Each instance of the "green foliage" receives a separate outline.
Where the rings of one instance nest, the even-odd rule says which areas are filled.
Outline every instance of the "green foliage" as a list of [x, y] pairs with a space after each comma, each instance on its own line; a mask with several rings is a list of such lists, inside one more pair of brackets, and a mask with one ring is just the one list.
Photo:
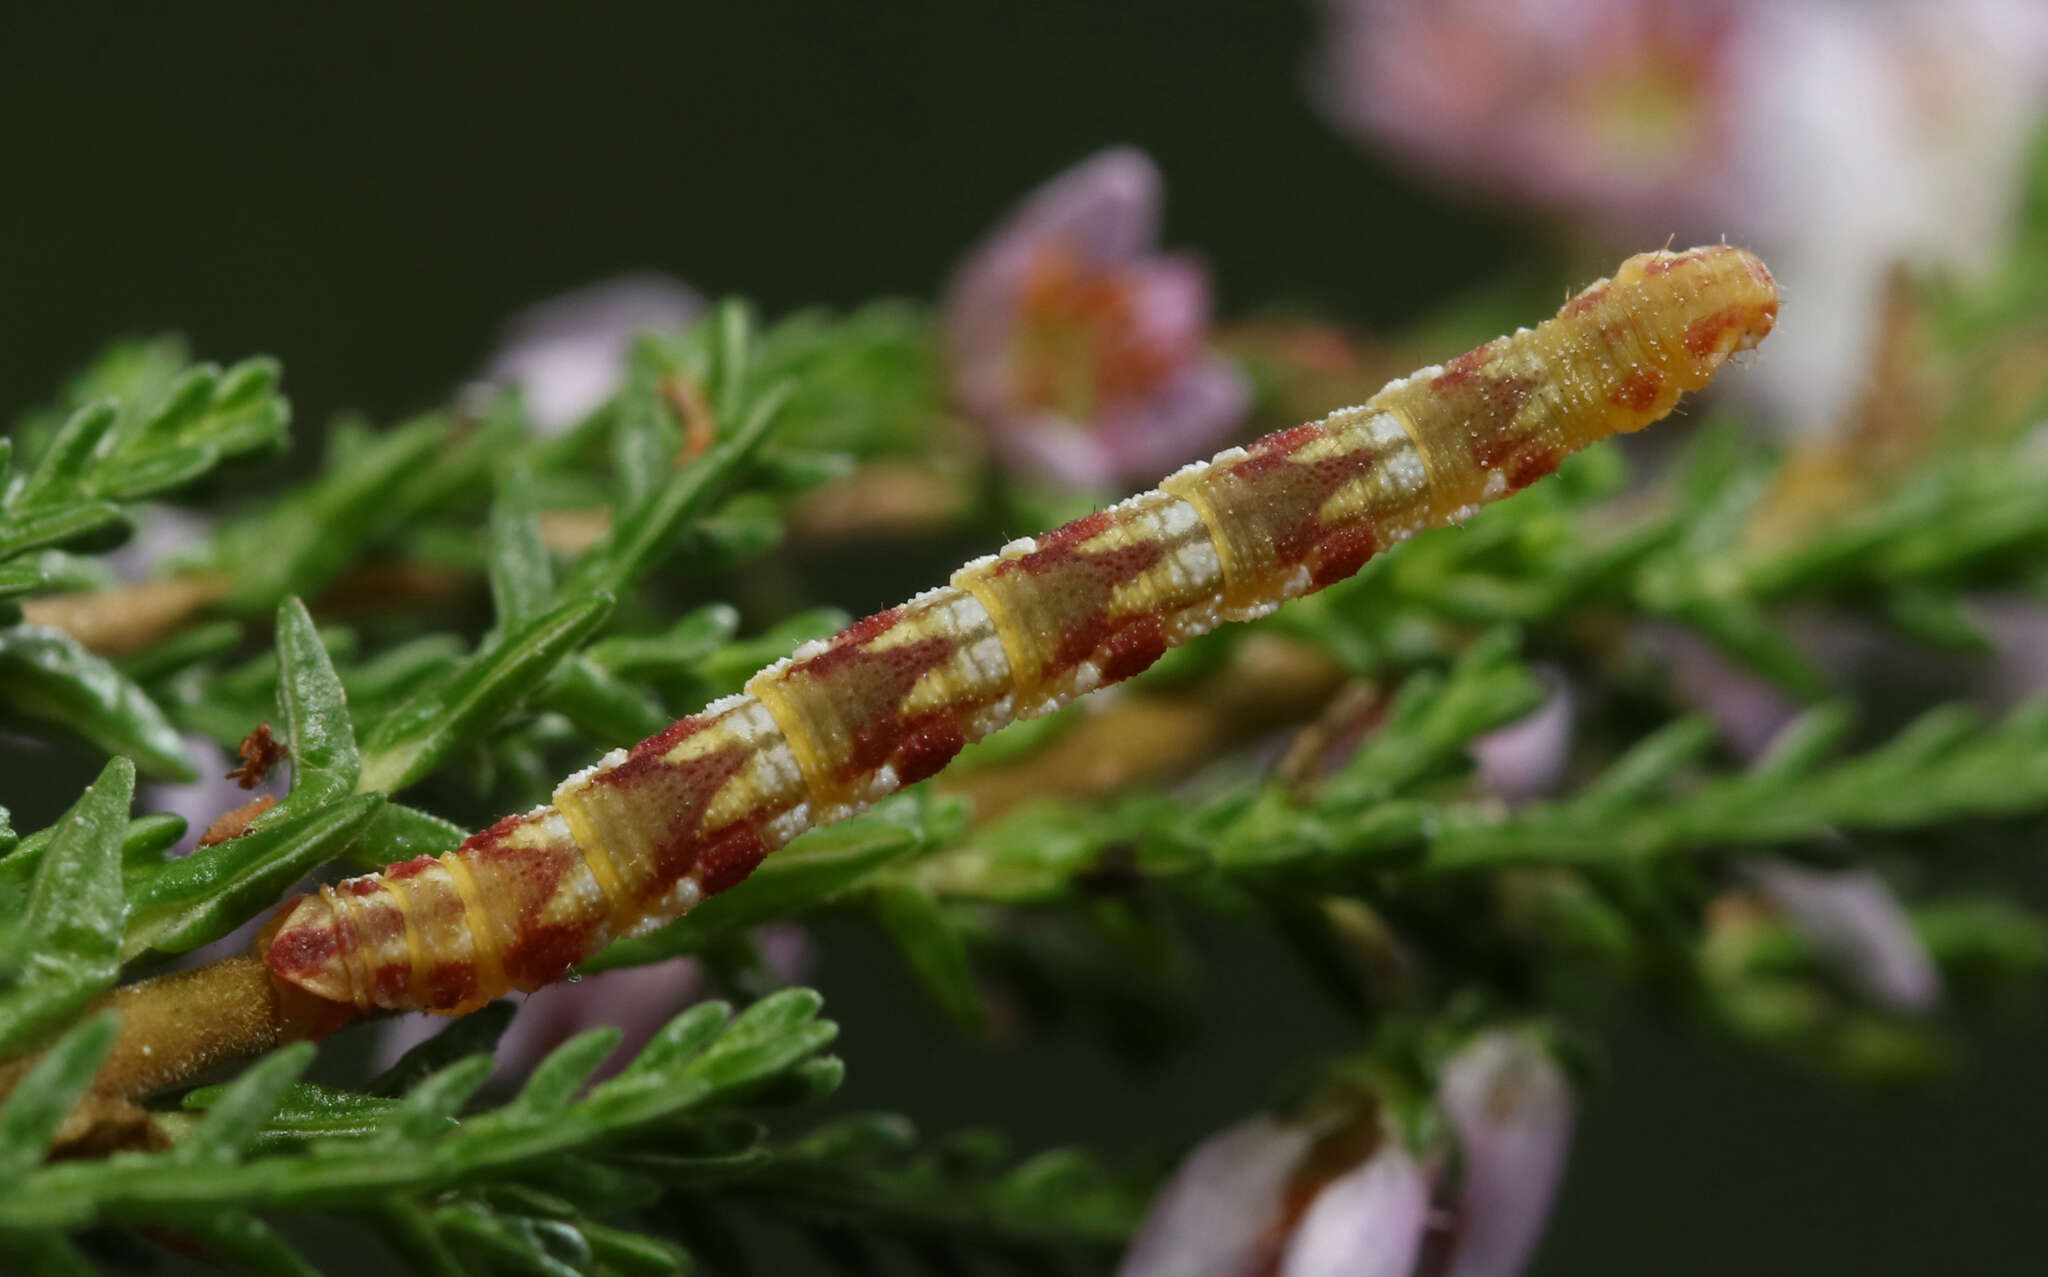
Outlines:
[[0, 445], [0, 561], [40, 547], [72, 544], [125, 531], [122, 503], [160, 495], [195, 482], [226, 460], [282, 446], [289, 411], [276, 392], [278, 369], [269, 359], [250, 359], [224, 372], [212, 365], [195, 365], [166, 377], [165, 349], [118, 348], [82, 377], [72, 396], [70, 414], [54, 429], [37, 430], [32, 422], [23, 434], [42, 443], [33, 457], [12, 458], [10, 447]]
[[[0, 945], [0, 1058], [13, 1055], [112, 985], [118, 973], [119, 943], [127, 911], [122, 882], [121, 841], [136, 774], [132, 762], [118, 757], [109, 762], [98, 779], [56, 825], [38, 855], [22, 911]], [[15, 857], [31, 854], [17, 847]]]
[[[296, 1045], [149, 1112], [147, 1151], [48, 1161], [115, 1032], [90, 1006], [123, 975], [229, 935], [315, 876], [446, 851], [471, 828], [545, 800], [561, 774], [736, 689], [758, 667], [842, 626], [841, 545], [784, 544], [794, 496], [878, 458], [916, 458], [987, 488], [945, 533], [988, 544], [1071, 497], [1006, 485], [950, 424], [930, 317], [905, 304], [763, 324], [732, 301], [687, 331], [637, 341], [613, 399], [565, 435], [535, 437], [517, 393], [493, 389], [387, 430], [338, 423], [318, 471], [299, 484], [229, 484], [237, 466], [278, 449], [287, 413], [266, 360], [217, 371], [165, 341], [118, 346], [0, 445], [0, 716], [116, 757], [61, 819], [26, 833], [0, 814], [0, 1165], [0, 1246], [54, 1271], [88, 1271], [109, 1234], [158, 1239], [248, 1272], [314, 1272], [295, 1242], [301, 1216], [344, 1220], [414, 1271], [608, 1273], [744, 1270], [733, 1219], [793, 1232], [856, 1272], [901, 1252], [944, 1272], [984, 1253], [1031, 1267], [1101, 1260], [1134, 1226], [1142, 1193], [1078, 1152], [1013, 1159], [985, 1134], [922, 1145], [895, 1116], [812, 1122], [784, 1113], [832, 1093], [844, 1071], [808, 990], [773, 991], [749, 934], [760, 925], [835, 916], [874, 929], [939, 1016], [968, 1036], [1075, 1018], [1120, 1049], [1170, 1051], [1173, 1021], [1211, 1014], [1186, 919], [1255, 930], [1287, 946], [1365, 1035], [1353, 1072], [1409, 1073], [1403, 1120], [1435, 1123], [1416, 1064], [1436, 1041], [1511, 1017], [1538, 1017], [1562, 1038], [1591, 1042], [1626, 997], [1653, 995], [1697, 1024], [1784, 1062], [1864, 1082], [1922, 1075], [1952, 1054], [1961, 1024], [1918, 1020], [1872, 1001], [1813, 937], [1766, 907], [1731, 927], [1721, 906], [1746, 889], [1731, 861], [1766, 853], [1827, 865], [1873, 859], [1916, 888], [1912, 922], [1957, 1012], [2011, 1002], [2048, 968], [2048, 927], [2010, 901], [1945, 893], [1940, 852], [1971, 830], [2048, 811], [2048, 703], [1986, 719], [1954, 704], [1892, 731], [1900, 704], [1816, 663], [1783, 624], [1790, 607], [1851, 617], [1965, 663], [1993, 650], [1968, 603], [1982, 589], [2039, 595], [2048, 545], [2048, 471], [2007, 426], [1932, 452], [1846, 515], [1771, 539], [1755, 531], [1785, 469], [1731, 425], [1704, 428], [1654, 489], [1631, 495], [1619, 452], [1597, 448], [1515, 499], [1374, 560], [1352, 581], [1174, 653], [1139, 688], [1203, 698], [1248, 632], [1306, 647], [1380, 693], [1358, 717], [1326, 722], [1319, 762], [1277, 769], [1234, 749], [1182, 785], [1095, 799], [1056, 793], [979, 824], [967, 801], [926, 785], [794, 842], [729, 891], [655, 933], [621, 940], [582, 968], [589, 974], [688, 956], [747, 1008], [691, 1007], [605, 1081], [616, 1029], [571, 1037], [497, 1096], [488, 1089], [509, 1003], [458, 1020], [384, 1074], [349, 1087], [306, 1081], [313, 1049]], [[19, 611], [43, 596], [115, 588], [99, 562], [146, 498], [202, 506], [214, 531], [170, 571], [206, 586], [203, 612], [109, 657]], [[233, 748], [263, 723], [283, 742], [290, 789], [239, 836], [173, 859], [183, 820], [129, 809], [135, 780], [191, 778], [181, 731]], [[1808, 708], [1760, 759], [1742, 760], [1616, 637], [1645, 621], [1693, 632]], [[1561, 678], [1583, 692], [1567, 782], [1554, 797], [1509, 806], [1474, 785], [1475, 743], [1536, 710]], [[1032, 761], [1081, 715], [1008, 730], [962, 761], [985, 771]], [[2026, 308], [2003, 293], [1941, 312], [1947, 347], [1991, 339]], [[871, 556], [937, 580], [956, 544]]]
[[540, 1063], [509, 1102], [476, 1110], [471, 1102], [492, 1069], [487, 1049], [504, 1016], [457, 1024], [407, 1059], [376, 1093], [345, 1093], [298, 1080], [313, 1056], [307, 1043], [280, 1050], [227, 1084], [188, 1093], [183, 1106], [198, 1119], [164, 1118], [180, 1135], [171, 1150], [97, 1163], [36, 1164], [112, 1039], [108, 1018], [82, 1024], [42, 1058], [0, 1109], [0, 1163], [11, 1189], [0, 1209], [0, 1237], [41, 1236], [115, 1224], [186, 1236], [222, 1248], [222, 1218], [205, 1205], [234, 1201], [235, 1254], [258, 1271], [302, 1271], [306, 1262], [247, 1212], [316, 1211], [360, 1220], [405, 1257], [424, 1266], [504, 1263], [556, 1272], [686, 1271], [680, 1248], [605, 1221], [645, 1222], [675, 1211], [678, 1197], [759, 1199], [771, 1208], [827, 1212], [886, 1231], [938, 1229], [1015, 1244], [1087, 1247], [1113, 1241], [1130, 1222], [1134, 1196], [1076, 1155], [1050, 1156], [1001, 1172], [981, 1150], [969, 1177], [952, 1173], [967, 1157], [964, 1148], [916, 1155], [900, 1122], [844, 1124], [783, 1145], [743, 1113], [811, 1099], [834, 1088], [842, 1071], [822, 1050], [837, 1034], [809, 990], [786, 989], [734, 1016], [722, 1003], [702, 1003], [675, 1017], [613, 1078], [592, 1082], [592, 1074], [618, 1044], [617, 1030], [599, 1029], [567, 1041]]

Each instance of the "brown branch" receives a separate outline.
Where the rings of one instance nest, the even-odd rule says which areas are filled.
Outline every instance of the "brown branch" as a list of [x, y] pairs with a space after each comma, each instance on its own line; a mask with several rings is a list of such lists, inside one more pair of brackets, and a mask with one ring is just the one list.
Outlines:
[[[916, 462], [882, 461], [797, 497], [788, 510], [790, 541], [797, 546], [836, 545], [853, 538], [909, 536], [960, 521], [971, 507], [971, 483]], [[62, 630], [101, 656], [119, 656], [140, 650], [203, 619], [211, 607], [230, 593], [235, 581], [226, 574], [195, 574], [98, 590], [45, 596], [22, 603], [25, 621]], [[322, 617], [386, 611], [404, 605], [440, 606], [478, 590], [481, 577], [440, 565], [401, 562], [359, 565], [332, 581], [320, 595], [314, 611]], [[601, 508], [545, 511], [540, 516], [542, 540], [554, 552], [574, 557], [599, 542], [611, 527], [611, 511]]]
[[[133, 1142], [134, 1101], [202, 1077], [218, 1068], [298, 1040], [326, 1036], [357, 1018], [354, 1008], [322, 1000], [275, 979], [263, 959], [253, 952], [116, 989], [93, 1002], [86, 1015], [112, 1010], [120, 1017], [116, 1038], [85, 1097], [60, 1130], [58, 1144], [64, 1148]], [[4, 1097], [37, 1059], [34, 1055], [0, 1064], [0, 1097]]]
[[224, 575], [197, 575], [178, 577], [98, 591], [52, 595], [23, 602], [22, 610], [25, 621], [62, 630], [91, 650], [111, 657], [135, 651], [185, 627], [230, 591], [233, 579]]
[[939, 779], [941, 789], [971, 798], [977, 819], [988, 820], [1033, 798], [1049, 794], [1072, 798], [1095, 797], [1184, 775], [1230, 747], [1274, 729], [1316, 717], [1345, 684], [1342, 671], [1313, 648], [1274, 636], [1252, 635], [1239, 645], [1226, 667], [1186, 688], [1130, 693], [1103, 702], [1043, 748], [1013, 762]]

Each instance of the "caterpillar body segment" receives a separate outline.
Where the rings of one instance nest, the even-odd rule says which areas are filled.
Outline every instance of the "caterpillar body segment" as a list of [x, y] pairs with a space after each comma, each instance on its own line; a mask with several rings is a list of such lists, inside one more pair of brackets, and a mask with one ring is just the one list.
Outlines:
[[1005, 726], [1016, 716], [1015, 684], [996, 621], [972, 594], [945, 586], [861, 620], [830, 640], [807, 644], [791, 657], [757, 673], [746, 686], [777, 722], [806, 781], [817, 824], [841, 819], [897, 789], [938, 772], [968, 742]]
[[549, 806], [499, 822], [439, 858], [421, 857], [289, 902], [269, 938], [266, 958], [278, 978], [357, 1009], [468, 1011], [510, 989], [536, 989], [619, 937], [654, 929], [744, 878], [763, 857], [814, 825], [832, 822], [943, 768], [967, 742], [1144, 670], [1168, 648], [1225, 621], [1249, 618], [1353, 574], [1374, 554], [1426, 527], [1451, 523], [1553, 471], [1565, 456], [1610, 434], [1647, 426], [1773, 327], [1779, 299], [1768, 269], [1748, 252], [1723, 246], [1640, 255], [1572, 299], [1556, 317], [1391, 384], [1367, 402], [1188, 466], [1148, 492], [962, 567], [948, 585], [873, 616], [754, 675], [744, 690], [563, 782]]
[[1041, 535], [1012, 542], [998, 554], [970, 562], [954, 574], [953, 585], [975, 597], [995, 623], [1009, 665], [1021, 718], [1048, 712], [1095, 688], [1139, 674], [1173, 646], [1214, 628], [1224, 578], [1215, 545], [1196, 509], [1155, 489]]

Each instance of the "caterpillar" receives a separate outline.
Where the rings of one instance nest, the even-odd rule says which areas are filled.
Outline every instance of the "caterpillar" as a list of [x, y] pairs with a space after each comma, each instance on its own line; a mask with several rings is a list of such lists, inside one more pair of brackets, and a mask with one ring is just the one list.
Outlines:
[[1550, 473], [1566, 455], [1613, 433], [1637, 430], [1668, 414], [1683, 392], [1703, 387], [1733, 351], [1754, 347], [1774, 326], [1779, 295], [1767, 267], [1747, 251], [1724, 246], [1640, 254], [1568, 301], [1556, 317], [1389, 384], [1370, 400], [1185, 467], [1149, 491], [963, 566], [947, 585], [869, 617], [758, 672], [735, 694], [563, 781], [547, 806], [499, 821], [440, 857], [421, 857], [287, 901], [264, 952], [278, 979], [354, 1008], [464, 1013], [511, 989], [535, 990], [618, 938], [647, 933], [740, 881], [766, 856], [809, 828], [841, 819], [940, 770], [968, 742], [1145, 670], [1169, 648], [1226, 621], [1250, 619], [1353, 574], [1373, 555], [1427, 527], [1452, 523]]

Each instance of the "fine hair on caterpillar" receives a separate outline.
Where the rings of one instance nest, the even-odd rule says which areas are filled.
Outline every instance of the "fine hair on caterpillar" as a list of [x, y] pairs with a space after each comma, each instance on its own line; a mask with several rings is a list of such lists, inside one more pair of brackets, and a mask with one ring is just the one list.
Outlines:
[[1169, 648], [1227, 621], [1250, 619], [1353, 574], [1371, 557], [1428, 527], [1453, 523], [1551, 473], [1566, 456], [1603, 438], [1649, 426], [1773, 328], [1780, 298], [1768, 269], [1751, 253], [1727, 245], [1640, 254], [1568, 301], [1555, 317], [1389, 384], [1369, 401], [1189, 465], [1142, 494], [963, 566], [946, 585], [867, 618], [755, 674], [742, 691], [565, 780], [547, 806], [499, 821], [441, 857], [422, 857], [288, 901], [260, 947], [278, 979], [354, 1008], [466, 1013], [510, 989], [536, 989], [619, 938], [647, 933], [745, 878], [762, 858], [808, 829], [840, 819], [943, 768], [966, 743], [1144, 671]]

